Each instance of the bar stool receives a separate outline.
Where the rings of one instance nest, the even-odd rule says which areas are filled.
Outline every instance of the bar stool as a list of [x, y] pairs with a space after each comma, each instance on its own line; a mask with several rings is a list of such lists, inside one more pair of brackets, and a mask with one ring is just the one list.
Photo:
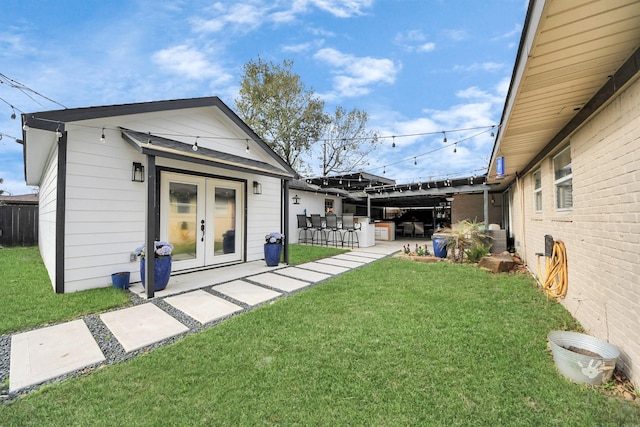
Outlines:
[[326, 241], [326, 234], [325, 229], [322, 224], [322, 220], [321, 215], [317, 214], [311, 214], [312, 234], [312, 246], [316, 240], [316, 236], [319, 231], [321, 239], [317, 241], [322, 245], [322, 242]]
[[358, 236], [356, 230], [361, 228], [356, 226], [354, 219], [354, 213], [344, 214], [343, 213], [342, 224], [344, 232], [342, 241], [342, 245], [344, 248], [345, 242], [353, 248], [355, 242], [359, 248], [359, 241]]
[[[338, 241], [342, 242], [342, 236], [338, 228], [338, 224], [337, 215], [333, 214], [326, 214], [326, 226], [327, 246], [330, 242], [337, 247]], [[338, 240], [338, 235], [340, 237]], [[333, 236], [333, 239], [330, 238]]]
[[[312, 228], [308, 224], [306, 215], [302, 214], [297, 214], [297, 225], [299, 230], [298, 241], [300, 243], [304, 242], [305, 243], [309, 243], [308, 234], [309, 232], [313, 238], [313, 232]], [[303, 232], [304, 239], [300, 239]]]

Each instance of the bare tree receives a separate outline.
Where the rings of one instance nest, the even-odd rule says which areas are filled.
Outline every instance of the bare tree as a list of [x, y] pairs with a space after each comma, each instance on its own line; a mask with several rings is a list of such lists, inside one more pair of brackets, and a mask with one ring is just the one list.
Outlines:
[[348, 112], [339, 105], [325, 128], [321, 159], [322, 175], [326, 176], [332, 173], [339, 174], [361, 169], [367, 162], [370, 153], [374, 152], [379, 143], [375, 133], [367, 129], [368, 114], [355, 108]]

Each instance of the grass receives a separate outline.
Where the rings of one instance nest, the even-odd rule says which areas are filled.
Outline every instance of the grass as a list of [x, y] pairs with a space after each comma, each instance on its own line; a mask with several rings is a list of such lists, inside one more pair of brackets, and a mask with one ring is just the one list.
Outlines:
[[47, 324], [77, 318], [87, 314], [100, 312], [126, 304], [130, 301], [125, 292], [110, 287], [67, 294], [56, 294], [44, 266], [37, 247], [0, 248], [0, 275], [1, 279], [0, 292], [0, 301], [2, 301], [2, 316], [0, 316], [0, 334], [4, 334]]
[[339, 248], [297, 244], [289, 244], [289, 265], [299, 265], [308, 262], [348, 252], [350, 250]]
[[558, 374], [546, 345], [546, 334], [552, 330], [578, 327], [561, 305], [547, 299], [525, 275], [494, 275], [470, 266], [444, 263], [427, 264], [398, 259], [384, 259], [299, 293], [232, 318], [215, 327], [129, 361], [104, 368], [84, 377], [47, 386], [0, 408], [3, 426], [79, 425], [327, 425], [574, 426], [640, 425], [640, 406], [609, 397], [595, 389], [571, 383]]

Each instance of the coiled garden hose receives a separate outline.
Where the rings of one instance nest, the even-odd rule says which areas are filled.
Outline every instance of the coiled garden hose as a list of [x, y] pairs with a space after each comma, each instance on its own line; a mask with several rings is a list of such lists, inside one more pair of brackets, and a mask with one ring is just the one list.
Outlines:
[[[545, 257], [545, 278], [542, 285], [548, 296], [556, 298], [561, 298], [566, 295], [568, 286], [568, 270], [566, 253], [566, 249], [564, 243], [560, 241], [555, 241], [553, 244], [553, 248], [551, 257]], [[538, 257], [538, 271], [540, 271], [540, 261]]]

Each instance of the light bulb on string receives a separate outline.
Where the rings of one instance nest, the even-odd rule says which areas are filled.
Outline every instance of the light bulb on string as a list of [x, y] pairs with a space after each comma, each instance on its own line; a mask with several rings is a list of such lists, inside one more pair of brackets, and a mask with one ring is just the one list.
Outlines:
[[57, 138], [61, 138], [62, 137], [62, 133], [60, 131], [60, 127], [58, 124], [58, 127], [56, 129], [56, 136]]
[[414, 165], [417, 165], [417, 160], [415, 156], [414, 159]]
[[383, 174], [386, 174], [386, 166], [383, 166]]
[[105, 133], [105, 129], [103, 126], [101, 133], [100, 141], [101, 143], [105, 143], [106, 142]]
[[16, 115], [15, 110], [13, 106], [11, 106], [12, 110], [11, 119], [15, 120], [16, 119]]
[[445, 144], [447, 141], [446, 132], [444, 131], [442, 132], [444, 136], [443, 141]]
[[198, 142], [199, 136], [196, 136], [195, 140], [192, 146], [192, 149], [195, 153], [198, 149]]
[[248, 154], [250, 152], [249, 141], [250, 140], [246, 139], [246, 147], [245, 152]]
[[454, 147], [453, 152], [456, 153], [457, 151], [457, 141], [454, 145]]
[[395, 136], [392, 136], [392, 140], [393, 140], [392, 144], [392, 148], [395, 148], [396, 146], [395, 140]]

